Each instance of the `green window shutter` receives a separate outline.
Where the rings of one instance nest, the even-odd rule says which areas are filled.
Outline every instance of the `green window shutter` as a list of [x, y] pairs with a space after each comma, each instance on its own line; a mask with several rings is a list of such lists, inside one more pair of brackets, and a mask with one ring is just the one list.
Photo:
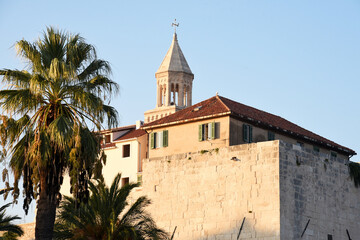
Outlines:
[[320, 152], [320, 148], [316, 146], [313, 146], [313, 150], [316, 152]]
[[275, 140], [275, 134], [273, 132], [269, 131], [268, 132], [268, 140], [270, 141]]
[[168, 130], [164, 130], [163, 133], [163, 147], [167, 147], [168, 145]]
[[245, 142], [249, 142], [248, 135], [248, 125], [244, 124], [243, 125], [243, 141]]
[[211, 125], [211, 139], [215, 139], [215, 122], [212, 122]]
[[199, 125], [199, 141], [203, 141], [202, 136], [203, 136], [202, 129], [202, 125]]
[[252, 137], [253, 133], [252, 135], [253, 127], [251, 126], [249, 126], [249, 142], [252, 143], [253, 141]]
[[151, 141], [150, 139], [151, 145], [151, 149], [154, 149], [155, 147], [155, 137], [154, 133], [151, 133], [150, 137]]

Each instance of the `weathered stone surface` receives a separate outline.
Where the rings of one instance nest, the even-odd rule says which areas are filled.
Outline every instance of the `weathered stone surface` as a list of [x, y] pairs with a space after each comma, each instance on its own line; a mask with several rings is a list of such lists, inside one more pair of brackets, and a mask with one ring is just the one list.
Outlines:
[[[360, 189], [355, 188], [348, 173], [347, 160], [341, 157], [335, 158], [331, 158], [329, 154], [319, 153], [307, 149], [293, 150], [291, 144], [280, 141], [280, 189], [281, 235], [282, 239], [299, 239], [309, 219], [311, 219], [302, 239], [327, 239], [328, 234], [332, 235], [333, 239], [342, 239], [347, 240], [346, 228], [353, 239], [357, 239], [360, 235]], [[297, 158], [300, 162], [300, 164], [295, 163]]]
[[140, 194], [146, 194], [153, 202], [149, 209], [158, 224], [171, 234], [176, 226], [175, 240], [236, 239], [243, 219], [246, 219], [239, 239], [280, 239], [284, 240], [293, 239], [299, 239], [309, 218], [311, 219], [302, 239], [326, 239], [328, 234], [332, 235], [334, 239], [347, 239], [346, 228], [354, 240], [360, 233], [360, 204], [358, 200], [360, 196], [360, 189], [356, 189], [350, 179], [346, 164], [347, 160], [342, 158], [335, 158], [331, 160], [328, 154], [314, 152], [310, 149], [300, 148], [293, 149], [293, 145], [282, 141], [271, 141], [220, 148], [218, 152], [210, 151], [203, 154], [196, 152], [149, 159], [144, 161], [143, 188]]
[[[142, 193], [147, 195], [154, 202], [149, 208], [151, 214], [159, 225], [172, 234], [174, 228], [177, 227], [174, 239], [180, 240], [199, 239], [236, 239], [244, 217], [246, 218], [240, 239], [280, 239], [280, 213], [279, 154], [278, 141], [254, 144], [238, 145], [204, 153], [191, 153], [191, 159], [186, 155], [182, 154], [149, 159], [144, 161], [143, 184]], [[168, 219], [170, 213], [176, 220]], [[233, 156], [241, 161], [232, 161]]]

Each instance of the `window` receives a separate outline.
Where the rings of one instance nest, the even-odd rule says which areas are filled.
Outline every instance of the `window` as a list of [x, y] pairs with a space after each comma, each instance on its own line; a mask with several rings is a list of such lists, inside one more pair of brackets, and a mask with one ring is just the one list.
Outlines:
[[129, 177], [124, 177], [126, 178], [121, 178], [121, 186], [126, 186], [124, 185], [129, 184]]
[[155, 132], [151, 133], [150, 135], [150, 139], [151, 149], [166, 147], [168, 146], [168, 130], [163, 130], [165, 131]]
[[155, 136], [156, 136], [156, 142], [155, 144], [156, 148], [162, 148], [163, 146], [163, 132], [157, 132]]
[[143, 174], [139, 173], [137, 175], [137, 181], [140, 187], [142, 184], [142, 175]]
[[270, 131], [268, 131], [268, 140], [270, 141], [275, 140], [275, 133]]
[[316, 152], [320, 152], [320, 148], [316, 146], [313, 146], [313, 150]]
[[130, 157], [130, 144], [125, 144], [127, 145], [123, 145], [123, 158]]
[[246, 143], [251, 143], [252, 141], [252, 132], [253, 130], [252, 126], [245, 124], [243, 124], [243, 141]]
[[333, 240], [333, 238], [331, 234], [328, 234], [327, 240], [328, 239], [329, 240]]
[[110, 143], [111, 142], [111, 138], [110, 134], [108, 134], [104, 136], [105, 144]]
[[330, 153], [331, 157], [336, 158], [337, 157], [337, 153], [332, 151]]
[[218, 133], [217, 133], [219, 130], [219, 123], [211, 122], [212, 123], [207, 123], [199, 125], [199, 133], [198, 131], [199, 137], [199, 141], [212, 140], [218, 138], [219, 138]]

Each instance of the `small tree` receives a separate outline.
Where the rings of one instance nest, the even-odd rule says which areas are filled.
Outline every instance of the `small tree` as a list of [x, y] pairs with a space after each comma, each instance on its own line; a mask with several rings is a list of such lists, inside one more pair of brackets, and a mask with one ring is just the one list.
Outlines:
[[95, 184], [90, 183], [90, 187], [91, 195], [87, 204], [81, 203], [78, 205], [75, 198], [68, 197], [62, 202], [55, 226], [54, 238], [59, 240], [72, 239], [83, 239], [110, 240], [114, 239], [135, 240], [145, 240], [168, 239], [168, 235], [162, 230], [158, 228], [149, 214], [145, 212], [145, 207], [150, 204], [150, 200], [143, 196], [137, 199], [135, 203], [130, 206], [128, 204], [127, 199], [132, 189], [138, 186], [138, 184], [127, 184], [120, 188], [119, 182], [122, 176], [119, 173], [115, 178], [110, 188], [105, 186], [104, 181], [99, 181]]

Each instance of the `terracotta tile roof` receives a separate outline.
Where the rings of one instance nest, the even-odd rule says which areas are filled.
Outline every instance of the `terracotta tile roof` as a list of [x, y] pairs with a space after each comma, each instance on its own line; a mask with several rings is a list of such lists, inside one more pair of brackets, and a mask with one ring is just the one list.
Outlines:
[[132, 130], [126, 134], [114, 140], [114, 141], [118, 141], [130, 139], [139, 137], [147, 133], [146, 132], [146, 131], [142, 129], [136, 129]]
[[129, 126], [125, 126], [114, 128], [108, 129], [100, 131], [100, 133], [107, 133], [120, 131], [134, 129], [136, 128], [136, 125], [127, 125]]
[[346, 154], [347, 155], [356, 155], [355, 151], [340, 145], [303, 128], [283, 118], [231, 100], [220, 96], [215, 96], [192, 106], [160, 119], [146, 124], [141, 128], [146, 129], [188, 122], [225, 115], [229, 115], [251, 124], [283, 134], [302, 141], [314, 143]]
[[197, 119], [201, 119], [206, 117], [222, 115], [230, 113], [230, 109], [224, 104], [216, 97], [211, 98], [203, 101], [192, 106], [176, 112], [172, 114], [152, 122], [143, 125], [141, 128], [146, 129], [150, 127], [155, 127], [159, 125], [167, 125], [197, 120]]

